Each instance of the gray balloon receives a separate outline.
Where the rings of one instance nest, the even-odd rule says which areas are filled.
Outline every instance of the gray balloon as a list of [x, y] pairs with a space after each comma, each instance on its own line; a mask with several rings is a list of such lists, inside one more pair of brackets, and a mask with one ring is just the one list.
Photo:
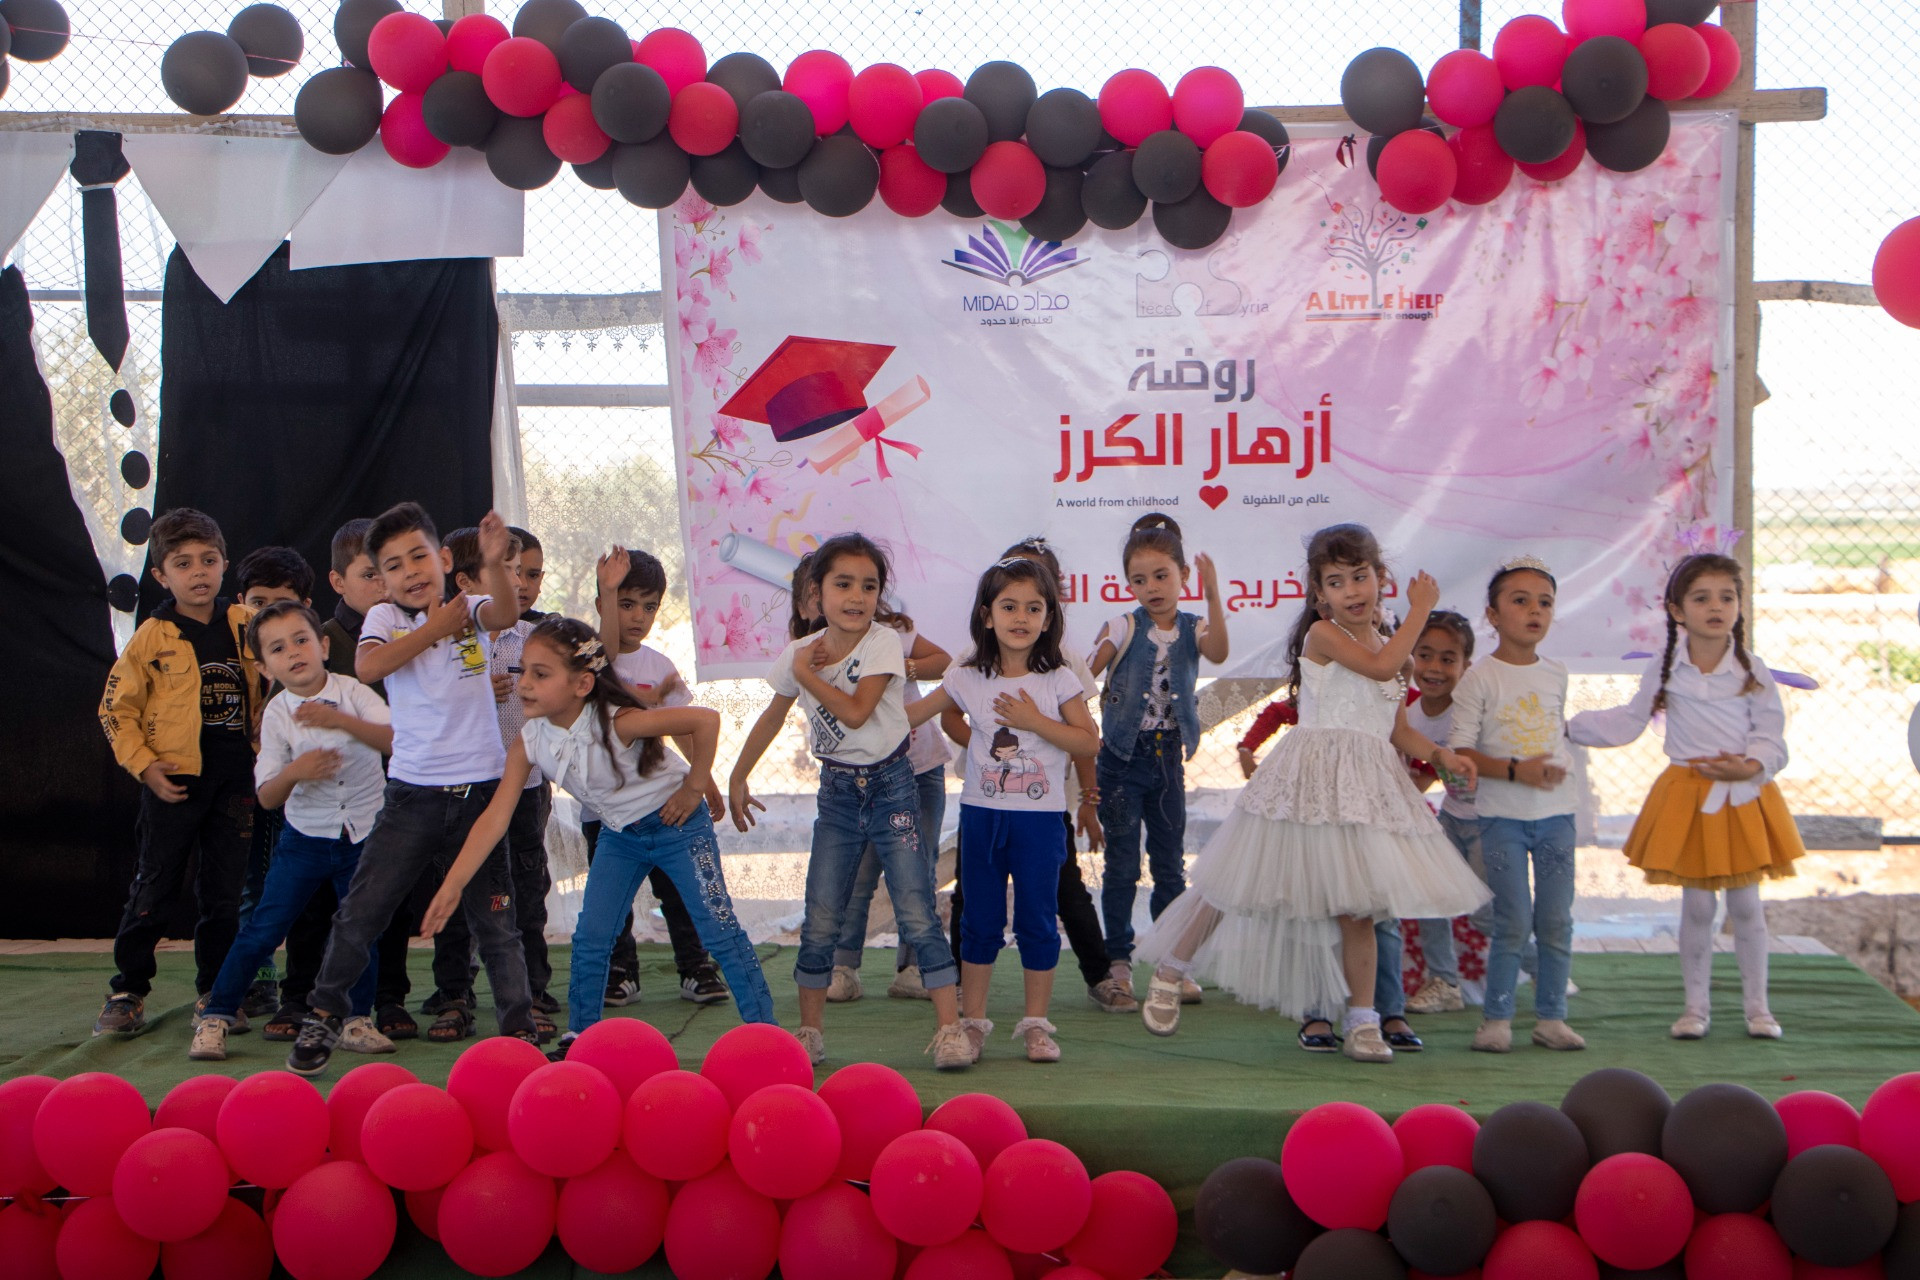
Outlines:
[[984, 212], [972, 194], [970, 180], [970, 170], [948, 174], [946, 192], [941, 201], [942, 208], [949, 213], [962, 219], [969, 220], [984, 217]]
[[815, 137], [813, 116], [805, 102], [796, 95], [782, 90], [771, 90], [755, 95], [741, 112], [738, 135], [748, 155], [763, 168], [788, 168], [800, 164], [811, 151]]
[[920, 158], [935, 170], [949, 174], [969, 169], [979, 160], [990, 140], [989, 123], [977, 105], [963, 97], [947, 97], [926, 104], [916, 119], [913, 143]]
[[370, 68], [368, 41], [372, 29], [384, 16], [403, 11], [399, 0], [343, 0], [335, 16], [333, 26], [336, 43], [344, 61], [355, 67]]
[[1097, 105], [1083, 92], [1070, 88], [1056, 88], [1040, 96], [1028, 112], [1025, 127], [1028, 144], [1046, 166], [1061, 168], [1081, 165], [1092, 155], [1099, 142], [1102, 130]]
[[71, 29], [69, 17], [57, 0], [0, 0], [0, 16], [11, 28], [11, 57], [22, 62], [46, 62], [59, 55], [69, 44]]
[[685, 191], [690, 178], [690, 159], [668, 136], [663, 135], [645, 144], [615, 147], [612, 172], [619, 192], [629, 202], [644, 208], [659, 209], [673, 204]]
[[248, 78], [248, 57], [235, 39], [221, 32], [193, 31], [178, 37], [166, 50], [161, 63], [161, 83], [170, 100], [190, 114], [200, 116], [220, 115], [237, 103], [245, 91]]
[[726, 54], [708, 68], [706, 80], [727, 90], [743, 114], [748, 103], [761, 93], [780, 89], [781, 76], [765, 59], [756, 54], [744, 52]]
[[547, 185], [558, 173], [562, 163], [546, 145], [540, 117], [521, 118], [503, 115], [496, 125], [484, 148], [489, 169], [503, 185], [522, 191], [533, 190]]
[[438, 140], [451, 146], [480, 147], [490, 138], [501, 114], [487, 96], [480, 76], [471, 72], [449, 71], [437, 78], [424, 93], [421, 107], [423, 122], [429, 133]]
[[672, 94], [663, 77], [651, 67], [632, 62], [609, 68], [599, 76], [591, 91], [591, 107], [597, 125], [617, 143], [636, 144], [649, 141], [665, 129], [670, 113]]
[[1714, 9], [1719, 6], [1719, 0], [1647, 0], [1647, 27], [1672, 23], [1695, 26], [1708, 20]]
[[565, 32], [575, 23], [589, 16], [578, 0], [527, 0], [516, 13], [512, 26], [512, 34], [516, 37], [530, 37], [541, 42], [558, 56]]
[[611, 147], [601, 158], [587, 164], [576, 164], [572, 166], [575, 174], [583, 183], [598, 190], [609, 191], [616, 189], [612, 168], [613, 156]]
[[286, 9], [276, 4], [260, 3], [244, 7], [230, 22], [227, 32], [245, 52], [250, 74], [257, 77], [270, 78], [286, 74], [298, 63], [304, 48], [304, 35], [297, 19]]
[[817, 212], [830, 217], [848, 217], [870, 204], [877, 189], [879, 166], [874, 154], [857, 138], [835, 134], [818, 140], [799, 167], [798, 179], [803, 197], [808, 205]]
[[558, 58], [563, 75], [569, 84], [582, 92], [591, 92], [602, 73], [617, 65], [633, 63], [632, 45], [625, 31], [619, 24], [602, 17], [585, 17], [573, 23], [562, 35]]
[[1390, 136], [1417, 126], [1425, 101], [1424, 81], [1418, 66], [1402, 51], [1378, 46], [1360, 53], [1349, 64], [1341, 80], [1341, 101], [1350, 118], [1366, 132]]
[[372, 72], [353, 67], [338, 67], [321, 71], [306, 82], [297, 94], [294, 113], [297, 128], [304, 141], [326, 154], [348, 154], [360, 149], [377, 134], [382, 114], [381, 84]]
[[1084, 175], [1080, 169], [1048, 167], [1046, 171], [1046, 185], [1040, 205], [1021, 221], [1023, 228], [1041, 240], [1060, 242], [1066, 241], [1083, 229], [1088, 219], [1082, 203]]
[[761, 170], [746, 154], [737, 138], [718, 154], [690, 158], [690, 182], [697, 194], [718, 208], [739, 204], [754, 192], [760, 180]]

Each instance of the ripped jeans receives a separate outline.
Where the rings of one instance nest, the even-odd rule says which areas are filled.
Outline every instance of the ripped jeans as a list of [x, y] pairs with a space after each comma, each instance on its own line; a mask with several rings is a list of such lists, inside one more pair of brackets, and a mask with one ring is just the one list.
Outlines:
[[1144, 824], [1147, 860], [1153, 886], [1149, 902], [1150, 915], [1154, 919], [1184, 891], [1184, 843], [1185, 827], [1184, 760], [1181, 733], [1175, 729], [1143, 731], [1136, 741], [1131, 758], [1125, 761], [1104, 747], [1097, 758], [1097, 778], [1101, 798], [1098, 811], [1107, 841], [1100, 898], [1109, 960], [1130, 961], [1134, 950], [1133, 914], [1141, 866], [1141, 832]]

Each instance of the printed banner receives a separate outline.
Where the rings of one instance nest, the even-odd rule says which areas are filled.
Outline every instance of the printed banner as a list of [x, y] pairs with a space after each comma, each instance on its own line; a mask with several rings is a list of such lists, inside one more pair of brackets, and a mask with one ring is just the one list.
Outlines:
[[[1283, 675], [1284, 636], [1308, 598], [1302, 542], [1317, 527], [1354, 520], [1374, 529], [1395, 573], [1433, 572], [1446, 606], [1480, 619], [1490, 571], [1518, 553], [1542, 556], [1559, 577], [1558, 613], [1545, 650], [1579, 670], [1611, 670], [1661, 635], [1658, 592], [1675, 557], [1723, 538], [1732, 507], [1732, 116], [1678, 116], [1666, 155], [1646, 172], [1616, 176], [1589, 164], [1553, 186], [1521, 177], [1492, 205], [1407, 216], [1384, 204], [1363, 163], [1343, 164], [1335, 137], [1297, 140], [1277, 192], [1207, 251], [1176, 251], [1151, 229], [1088, 230], [1061, 246], [992, 219], [901, 218], [878, 204], [842, 220], [765, 199], [717, 210], [691, 194], [660, 217], [673, 409], [699, 678], [758, 676], [787, 641], [789, 577], [798, 557], [834, 533], [858, 528], [891, 549], [890, 596], [938, 644], [963, 648], [976, 578], [1016, 539], [1044, 534], [1064, 564], [1070, 639], [1083, 649], [1106, 618], [1131, 607], [1119, 551], [1134, 519], [1159, 510], [1180, 522], [1188, 550], [1216, 561], [1233, 656], [1212, 674]], [[1197, 574], [1186, 607], [1203, 613]]]

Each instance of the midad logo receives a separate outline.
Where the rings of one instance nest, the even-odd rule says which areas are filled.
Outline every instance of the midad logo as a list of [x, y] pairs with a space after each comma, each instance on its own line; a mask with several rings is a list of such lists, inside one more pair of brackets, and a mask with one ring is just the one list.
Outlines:
[[1058, 242], [1038, 239], [1016, 224], [992, 221], [984, 223], [980, 234], [968, 236], [967, 247], [954, 250], [950, 258], [942, 259], [944, 264], [993, 282], [1015, 288], [1033, 284], [1086, 263], [1089, 259], [1076, 248], [1067, 248]]

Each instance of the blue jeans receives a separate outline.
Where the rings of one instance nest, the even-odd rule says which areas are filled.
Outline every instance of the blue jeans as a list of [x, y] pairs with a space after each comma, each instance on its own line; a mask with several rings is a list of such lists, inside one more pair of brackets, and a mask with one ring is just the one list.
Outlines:
[[1010, 877], [1014, 887], [1014, 930], [1023, 969], [1036, 972], [1056, 969], [1061, 948], [1057, 911], [1059, 872], [1068, 854], [1065, 829], [1057, 811], [1018, 812], [961, 804], [960, 819], [969, 853], [963, 868], [967, 881], [962, 927], [961, 959], [968, 964], [991, 965], [1004, 945], [1007, 883]]
[[915, 777], [903, 752], [888, 762], [870, 766], [850, 766], [822, 760], [814, 829], [805, 890], [805, 910], [794, 980], [800, 987], [823, 989], [830, 986], [836, 942], [841, 938], [851, 892], [862, 857], [871, 845], [884, 873], [902, 942], [912, 947], [927, 988], [955, 985], [958, 975], [952, 952], [941, 930], [935, 906], [933, 878], [920, 834]]
[[735, 913], [724, 878], [710, 813], [705, 803], [679, 827], [667, 825], [656, 812], [622, 829], [602, 825], [575, 929], [568, 993], [570, 1031], [581, 1032], [601, 1019], [612, 952], [642, 881], [657, 867], [675, 883], [703, 943], [724, 974], [743, 1022], [775, 1023], [771, 996], [757, 956]]
[[[1373, 1007], [1382, 1020], [1401, 1018], [1405, 1015], [1405, 992], [1402, 974], [1403, 944], [1400, 921], [1390, 918], [1376, 921], [1374, 925], [1376, 960], [1373, 999]], [[1303, 1017], [1303, 1023], [1318, 1021], [1338, 1022], [1338, 1018], [1330, 1018], [1326, 1011], [1312, 1010]]]
[[1109, 960], [1130, 961], [1134, 948], [1133, 911], [1141, 868], [1141, 830], [1144, 823], [1148, 864], [1153, 884], [1148, 910], [1154, 919], [1184, 891], [1184, 761], [1181, 734], [1176, 730], [1155, 730], [1140, 733], [1130, 760], [1122, 760], [1104, 747], [1097, 757], [1097, 783], [1101, 797], [1098, 813], [1106, 838], [1101, 904]]
[[[861, 967], [872, 900], [880, 882], [881, 867], [873, 848], [870, 844], [863, 856], [855, 878], [840, 937], [835, 944], [834, 965], [857, 969]], [[940, 766], [914, 775], [919, 807], [919, 828], [930, 877], [935, 871], [946, 803], [945, 766]], [[903, 940], [897, 945], [896, 972], [916, 963], [912, 948]]]
[[[1571, 965], [1572, 907], [1575, 891], [1575, 822], [1572, 814], [1528, 821], [1500, 818], [1480, 818], [1479, 825], [1488, 883], [1494, 894], [1495, 932], [1492, 939], [1484, 1011], [1487, 1019], [1513, 1018], [1517, 978], [1529, 932], [1537, 940], [1538, 956], [1535, 972], [1535, 1012], [1540, 1019], [1559, 1020], [1566, 1015], [1566, 991]], [[1533, 884], [1529, 889], [1528, 856], [1532, 858]]]
[[[268, 869], [284, 823], [283, 811], [260, 808], [256, 805], [255, 819], [247, 862], [246, 878], [243, 885], [238, 920], [240, 928], [244, 930], [262, 897]], [[253, 979], [258, 983], [275, 983], [280, 977], [270, 953]]]
[[[344, 897], [360, 862], [364, 842], [353, 842], [344, 831], [332, 838], [312, 837], [285, 823], [282, 828], [252, 912], [228, 952], [209, 995], [205, 1014], [232, 1022], [261, 965], [267, 964], [316, 891], [330, 883], [336, 894]], [[350, 1011], [355, 1017], [371, 1013], [378, 973], [377, 947], [368, 946], [366, 967], [349, 992]]]

